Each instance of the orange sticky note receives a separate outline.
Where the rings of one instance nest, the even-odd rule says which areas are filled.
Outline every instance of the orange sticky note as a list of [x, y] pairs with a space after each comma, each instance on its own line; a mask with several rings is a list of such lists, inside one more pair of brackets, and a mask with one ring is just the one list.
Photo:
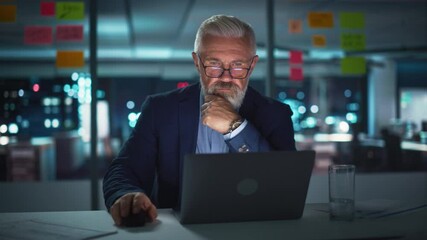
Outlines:
[[84, 52], [82, 51], [57, 51], [56, 58], [56, 67], [60, 68], [75, 67], [83, 67], [84, 65]]
[[334, 24], [333, 17], [333, 13], [331, 12], [310, 12], [308, 16], [308, 21], [310, 29], [311, 28], [333, 28]]
[[313, 35], [312, 38], [312, 45], [315, 47], [325, 47], [326, 45], [326, 37], [323, 35]]
[[288, 23], [288, 30], [290, 34], [295, 34], [302, 33], [302, 20], [296, 19], [290, 19]]
[[16, 15], [17, 9], [16, 5], [0, 5], [0, 22], [7, 23], [16, 22]]

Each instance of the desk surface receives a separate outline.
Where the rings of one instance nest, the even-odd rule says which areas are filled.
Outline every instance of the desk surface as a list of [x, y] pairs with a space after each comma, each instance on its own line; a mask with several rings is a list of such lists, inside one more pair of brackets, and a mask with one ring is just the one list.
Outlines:
[[18, 213], [0, 213], [0, 227], [2, 222], [29, 219], [36, 219], [48, 222], [54, 222], [101, 230], [117, 230], [116, 234], [101, 237], [101, 239], [182, 239], [190, 240], [195, 239], [314, 239], [384, 239], [392, 238], [407, 239], [427, 239], [427, 209], [423, 208], [419, 211], [377, 219], [358, 219], [352, 222], [344, 222], [330, 221], [327, 213], [317, 210], [324, 208], [325, 204], [308, 204], [305, 209], [303, 218], [296, 220], [228, 223], [183, 225], [179, 223], [170, 209], [160, 209], [157, 221], [148, 224], [144, 227], [130, 228], [119, 228], [115, 227], [111, 218], [106, 211], [44, 212]]

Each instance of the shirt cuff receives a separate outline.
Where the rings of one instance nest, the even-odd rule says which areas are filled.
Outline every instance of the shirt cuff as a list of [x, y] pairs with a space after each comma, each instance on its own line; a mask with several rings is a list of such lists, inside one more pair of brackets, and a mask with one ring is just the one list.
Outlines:
[[249, 122], [245, 119], [240, 126], [230, 133], [228, 134], [222, 135], [224, 136], [224, 140], [228, 140], [233, 138], [237, 135], [245, 128], [248, 123]]

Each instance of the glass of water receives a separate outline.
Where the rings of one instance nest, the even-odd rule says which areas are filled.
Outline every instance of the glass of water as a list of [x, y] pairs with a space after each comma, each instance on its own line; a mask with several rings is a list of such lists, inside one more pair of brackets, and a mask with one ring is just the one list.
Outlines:
[[330, 165], [328, 170], [329, 178], [329, 198], [330, 220], [342, 220], [351, 221], [354, 219], [355, 211], [355, 205], [354, 201], [355, 197], [355, 165]]

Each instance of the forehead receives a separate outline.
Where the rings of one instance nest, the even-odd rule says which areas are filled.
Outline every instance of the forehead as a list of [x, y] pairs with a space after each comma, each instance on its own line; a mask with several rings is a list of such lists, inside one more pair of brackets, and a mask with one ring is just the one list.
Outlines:
[[249, 59], [254, 55], [252, 47], [249, 40], [243, 37], [239, 38], [234, 38], [224, 37], [209, 35], [205, 35], [202, 39], [199, 49], [200, 54], [205, 57], [221, 59], [230, 59], [228, 58], [238, 59], [242, 60]]

